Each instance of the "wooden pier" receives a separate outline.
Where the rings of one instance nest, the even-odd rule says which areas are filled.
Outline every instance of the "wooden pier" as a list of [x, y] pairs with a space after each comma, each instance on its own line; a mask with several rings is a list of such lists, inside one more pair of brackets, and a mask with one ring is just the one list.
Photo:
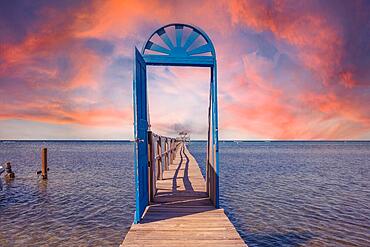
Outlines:
[[[246, 246], [219, 204], [220, 193], [219, 188], [220, 168], [219, 163], [217, 77], [217, 67], [216, 50], [209, 36], [200, 28], [192, 25], [181, 23], [170, 23], [155, 30], [146, 41], [140, 52], [135, 46], [134, 51], [133, 82], [134, 142], [135, 207], [136, 206], [134, 221], [121, 246]], [[207, 143], [205, 164], [207, 177], [203, 179], [199, 166], [185, 145], [183, 137], [173, 138], [153, 134], [150, 120], [147, 85], [147, 66], [177, 66], [208, 67], [210, 72]], [[180, 136], [187, 131], [179, 132]]]
[[133, 224], [125, 237], [121, 246], [129, 247], [134, 246], [161, 246], [165, 247], [176, 246], [218, 246], [222, 247], [233, 246], [247, 246], [244, 242], [233, 225], [225, 214], [223, 209], [216, 209], [210, 199], [206, 189], [206, 184], [198, 164], [187, 148], [185, 144], [181, 143], [176, 149], [174, 158], [168, 169], [163, 171], [162, 178], [156, 181], [156, 193], [152, 201], [146, 210], [139, 224]]

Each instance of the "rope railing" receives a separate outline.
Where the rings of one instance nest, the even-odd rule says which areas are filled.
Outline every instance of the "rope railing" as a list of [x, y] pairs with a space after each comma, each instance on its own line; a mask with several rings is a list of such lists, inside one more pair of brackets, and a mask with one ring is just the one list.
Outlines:
[[162, 180], [164, 171], [169, 170], [170, 166], [173, 162], [175, 158], [177, 149], [182, 141], [176, 138], [172, 138], [167, 136], [163, 136], [152, 132], [153, 131], [148, 131], [148, 157], [149, 179], [149, 183], [150, 201], [153, 201], [154, 196], [157, 190], [156, 187], [156, 180]]

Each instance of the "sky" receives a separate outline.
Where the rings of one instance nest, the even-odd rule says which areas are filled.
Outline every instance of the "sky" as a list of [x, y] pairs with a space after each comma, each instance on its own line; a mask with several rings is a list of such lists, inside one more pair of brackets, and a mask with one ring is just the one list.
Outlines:
[[[0, 1], [0, 139], [133, 139], [132, 81], [133, 53], [135, 45], [141, 50], [142, 45], [157, 28], [170, 23], [184, 23], [197, 25], [209, 35], [216, 49], [218, 68], [219, 139], [274, 140], [370, 140], [370, 2], [353, 0], [303, 1], [241, 1], [237, 0], [201, 1], [30, 1]], [[148, 84], [150, 120], [154, 132], [164, 135], [174, 135], [183, 129], [189, 131], [193, 139], [205, 139], [207, 134], [207, 114], [209, 91], [209, 68], [149, 67], [148, 72]]]

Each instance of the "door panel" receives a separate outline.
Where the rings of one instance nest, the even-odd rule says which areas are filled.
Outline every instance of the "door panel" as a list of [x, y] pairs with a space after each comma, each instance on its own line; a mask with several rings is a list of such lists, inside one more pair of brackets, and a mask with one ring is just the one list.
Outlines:
[[134, 79], [133, 83], [134, 99], [134, 122], [135, 150], [134, 150], [135, 178], [136, 209], [134, 223], [138, 223], [148, 203], [148, 195], [149, 197], [148, 188], [148, 136], [147, 131], [148, 131], [147, 108], [146, 69], [146, 65], [139, 51], [135, 47]]
[[206, 173], [207, 183], [207, 191], [212, 202], [216, 208], [219, 208], [219, 168], [218, 145], [218, 123], [217, 100], [217, 89], [216, 64], [211, 69], [211, 74], [210, 93], [208, 113], [208, 132], [207, 155]]

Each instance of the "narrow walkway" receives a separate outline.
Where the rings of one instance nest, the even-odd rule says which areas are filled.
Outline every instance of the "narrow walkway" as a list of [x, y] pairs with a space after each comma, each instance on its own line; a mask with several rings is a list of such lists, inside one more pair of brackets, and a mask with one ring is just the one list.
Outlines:
[[232, 246], [246, 246], [234, 227], [225, 214], [223, 209], [215, 209], [208, 197], [205, 186], [205, 181], [202, 175], [199, 167], [196, 161], [185, 146], [178, 148], [175, 160], [170, 166], [168, 171], [164, 171], [163, 180], [157, 181], [157, 187], [158, 191], [154, 199], [154, 203], [149, 206], [140, 224], [132, 225], [121, 246], [161, 246], [166, 247], [177, 246], [221, 246], [225, 247]]

